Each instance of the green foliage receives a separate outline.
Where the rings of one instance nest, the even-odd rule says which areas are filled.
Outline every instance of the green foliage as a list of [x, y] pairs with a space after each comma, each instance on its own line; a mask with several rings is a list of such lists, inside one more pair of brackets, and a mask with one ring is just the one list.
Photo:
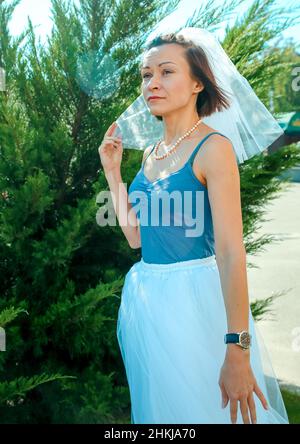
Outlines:
[[29, 313], [25, 310], [19, 307], [18, 309], [13, 308], [15, 307], [10, 307], [0, 312], [0, 325], [2, 328], [6, 327], [4, 326], [18, 317], [18, 315], [22, 312], [26, 312], [27, 314]]
[[300, 408], [299, 410], [300, 402], [300, 394], [293, 390], [292, 390], [285, 388], [286, 389], [281, 389], [281, 394], [282, 392], [283, 399], [288, 415], [290, 424], [300, 424]]
[[[6, 410], [18, 404], [23, 404], [25, 393], [43, 384], [60, 379], [73, 378], [72, 376], [63, 376], [60, 374], [54, 374], [50, 375], [44, 374], [26, 378], [22, 376], [9, 381], [0, 382], [0, 405], [3, 409], [4, 405]], [[29, 314], [27, 311], [20, 307], [16, 309], [11, 307], [0, 311], [0, 324], [1, 330], [0, 334], [6, 333], [4, 327], [18, 317], [19, 313], [25, 312]], [[3, 364], [5, 360], [3, 353], [0, 356], [0, 372], [4, 368]], [[5, 353], [6, 347], [6, 340], [2, 334], [2, 338], [5, 346], [4, 348], [1, 341], [1, 351]]]
[[[43, 374], [29, 378], [21, 377], [9, 382], [0, 383], [0, 402], [1, 404], [7, 401], [7, 405], [14, 405], [14, 401], [11, 400], [12, 397], [24, 395], [25, 393], [42, 384], [62, 378], [63, 380], [67, 376], [62, 376], [58, 374], [46, 375]], [[20, 400], [23, 398], [19, 398], [19, 402]]]
[[[140, 252], [130, 249], [119, 226], [98, 227], [96, 195], [108, 186], [100, 166], [98, 147], [109, 125], [136, 98], [140, 85], [138, 65], [144, 42], [156, 23], [174, 10], [179, 2], [121, 0], [117, 2], [82, 0], [77, 8], [72, 1], [52, 0], [53, 30], [45, 46], [37, 42], [32, 24], [17, 38], [11, 38], [8, 29], [8, 23], [18, 1], [0, 1], [0, 65], [6, 69], [7, 92], [0, 92], [0, 274], [0, 319], [3, 325], [11, 321], [7, 328], [7, 351], [0, 354], [0, 401], [9, 401], [0, 407], [1, 423], [81, 423], [128, 422], [130, 400], [126, 377], [116, 337], [116, 322], [124, 276], [132, 262], [139, 259]], [[231, 29], [227, 29], [224, 47], [263, 100], [267, 98], [270, 85], [278, 74], [281, 52], [263, 47], [275, 34], [267, 30], [271, 20], [268, 9], [272, 2], [256, 2], [244, 18]], [[256, 156], [240, 168], [245, 239], [247, 251], [253, 254], [269, 241], [265, 238], [251, 239], [263, 214], [262, 206], [277, 194], [282, 183], [277, 176], [299, 161], [299, 152], [292, 146], [270, 156]], [[114, 74], [108, 83], [113, 86], [108, 95], [96, 96], [94, 86], [86, 75], [79, 81], [78, 66], [87, 54], [89, 63], [96, 67], [95, 75], [101, 80], [101, 55], [108, 55]], [[216, 7], [212, 1], [190, 19], [189, 26], [208, 26], [214, 30], [239, 2], [235, 0]], [[141, 160], [141, 153], [127, 151], [123, 153], [122, 176], [125, 184], [133, 179]], [[15, 319], [22, 310], [28, 313]], [[18, 313], [6, 307], [17, 307]], [[257, 307], [258, 315], [265, 307]], [[18, 395], [18, 401], [11, 400]]]

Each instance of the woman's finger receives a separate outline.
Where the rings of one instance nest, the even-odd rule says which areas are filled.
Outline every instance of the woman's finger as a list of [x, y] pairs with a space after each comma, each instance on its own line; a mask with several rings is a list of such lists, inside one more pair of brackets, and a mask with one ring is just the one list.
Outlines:
[[225, 408], [229, 400], [229, 398], [224, 386], [221, 384], [219, 384], [221, 392], [222, 398], [221, 402], [222, 408]]
[[113, 133], [117, 125], [115, 121], [109, 126], [109, 127], [106, 133], [106, 136], [111, 136]]
[[255, 424], [257, 423], [256, 410], [255, 403], [253, 397], [253, 392], [249, 394], [248, 398], [248, 402], [250, 413], [252, 423]]
[[267, 401], [262, 392], [258, 386], [258, 385], [256, 382], [254, 386], [254, 391], [262, 403], [264, 407], [267, 411], [268, 408], [268, 404]]
[[248, 412], [248, 407], [247, 398], [244, 397], [240, 399], [240, 408], [244, 424], [250, 424], [250, 422]]
[[[109, 140], [105, 140], [110, 143], [108, 144], [111, 145], [114, 147], [119, 147], [121, 145], [122, 141], [120, 140], [111, 139]], [[103, 147], [105, 146], [104, 144]]]
[[[114, 149], [118, 149], [121, 145], [121, 141], [110, 141], [110, 146], [111, 144]], [[98, 150], [100, 154], [101, 150], [106, 151], [107, 146], [103, 145], [98, 148]]]
[[233, 424], [235, 424], [237, 419], [237, 400], [235, 399], [231, 399], [230, 402], [230, 410], [231, 420]]
[[122, 139], [120, 137], [108, 136], [107, 135], [106, 140], [112, 140], [121, 141]]

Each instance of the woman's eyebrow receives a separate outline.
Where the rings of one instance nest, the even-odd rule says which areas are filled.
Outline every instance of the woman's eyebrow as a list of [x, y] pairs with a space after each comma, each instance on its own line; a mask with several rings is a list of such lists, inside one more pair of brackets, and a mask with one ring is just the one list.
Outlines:
[[[170, 63], [176, 65], [175, 63], [170, 61], [165, 61], [167, 62], [162, 62], [157, 66], [161, 66], [161, 65]], [[144, 66], [140, 65], [140, 70], [142, 71], [144, 69], [150, 69], [150, 67], [148, 66]]]

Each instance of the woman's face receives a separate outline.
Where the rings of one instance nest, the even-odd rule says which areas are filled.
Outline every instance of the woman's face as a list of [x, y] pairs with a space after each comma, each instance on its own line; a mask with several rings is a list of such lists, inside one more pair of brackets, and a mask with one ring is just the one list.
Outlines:
[[[141, 88], [144, 98], [148, 105], [151, 114], [159, 116], [167, 116], [177, 111], [183, 112], [185, 108], [191, 106], [195, 109], [198, 93], [203, 89], [203, 85], [199, 82], [194, 80], [190, 77], [190, 68], [184, 56], [185, 49], [177, 44], [166, 44], [161, 46], [149, 49], [144, 57], [141, 70], [142, 82]], [[161, 97], [160, 99], [147, 101], [150, 96], [157, 96]]]

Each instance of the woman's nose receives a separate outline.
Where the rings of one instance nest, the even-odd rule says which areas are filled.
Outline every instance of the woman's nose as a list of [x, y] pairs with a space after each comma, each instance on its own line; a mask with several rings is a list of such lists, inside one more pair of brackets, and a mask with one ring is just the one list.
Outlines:
[[157, 77], [153, 76], [152, 76], [148, 82], [148, 85], [147, 86], [149, 90], [151, 90], [155, 87], [157, 87], [159, 90], [160, 86], [159, 79]]

